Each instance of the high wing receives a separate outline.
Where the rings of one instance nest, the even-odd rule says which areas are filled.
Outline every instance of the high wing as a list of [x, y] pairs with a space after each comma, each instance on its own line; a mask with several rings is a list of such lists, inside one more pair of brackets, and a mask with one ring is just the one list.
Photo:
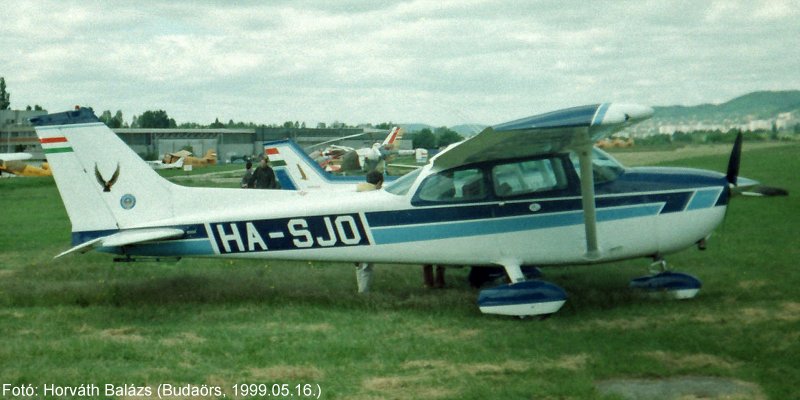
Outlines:
[[590, 260], [599, 258], [603, 251], [598, 247], [596, 210], [592, 164], [592, 147], [596, 141], [652, 116], [653, 108], [638, 105], [602, 103], [565, 109], [512, 121], [487, 128], [476, 136], [453, 145], [432, 159], [433, 170], [443, 170], [466, 164], [484, 161], [531, 157], [556, 153], [564, 151], [574, 151], [578, 154], [580, 162], [582, 207], [584, 212], [584, 217], [586, 248], [585, 259]]
[[489, 127], [473, 137], [452, 146], [433, 158], [433, 169], [442, 170], [470, 163], [492, 160], [518, 158], [555, 153], [567, 150], [577, 150], [587, 146], [591, 147], [596, 141], [652, 116], [652, 108], [638, 105], [604, 103], [565, 109], [521, 119]]

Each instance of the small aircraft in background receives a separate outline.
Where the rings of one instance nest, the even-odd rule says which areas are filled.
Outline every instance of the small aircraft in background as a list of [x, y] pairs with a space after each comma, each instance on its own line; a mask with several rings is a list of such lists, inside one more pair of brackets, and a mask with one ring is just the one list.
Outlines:
[[181, 169], [183, 166], [185, 157], [181, 157], [176, 160], [170, 163], [166, 163], [162, 160], [146, 161], [153, 169]]
[[[329, 172], [302, 150], [296, 143], [289, 139], [264, 142], [264, 156], [268, 157], [271, 166], [280, 184], [282, 189], [303, 191], [316, 190], [336, 191], [341, 190], [354, 191], [357, 184], [365, 181], [364, 176], [356, 175], [340, 175]], [[394, 178], [387, 177], [390, 181]]]
[[23, 176], [27, 177], [40, 176], [52, 176], [52, 172], [46, 162], [37, 167], [24, 161], [32, 158], [31, 153], [0, 153], [0, 176], [4, 173], [14, 176]]
[[0, 153], [0, 161], [22, 161], [27, 160], [32, 158], [32, 154], [24, 152], [18, 152], [14, 153]]
[[[325, 170], [308, 155], [296, 143], [289, 139], [264, 142], [264, 155], [268, 158], [282, 189], [306, 191], [313, 190], [341, 190], [354, 191], [357, 184], [365, 181], [365, 177], [361, 175], [345, 175], [335, 174]], [[400, 165], [392, 164], [388, 166], [397, 169], [414, 169], [422, 167], [422, 165]], [[387, 175], [384, 170], [384, 186], [389, 184], [400, 176]]]
[[551, 282], [527, 279], [522, 267], [612, 263], [624, 259], [649, 258], [662, 271], [631, 280], [631, 287], [669, 293], [678, 298], [694, 297], [702, 285], [696, 277], [668, 270], [664, 256], [692, 246], [705, 247], [706, 240], [725, 217], [732, 187], [737, 183], [741, 151], [741, 137], [733, 147], [726, 174], [696, 169], [658, 167], [627, 168], [593, 149], [594, 142], [652, 116], [651, 107], [605, 103], [560, 110], [488, 127], [477, 135], [442, 150], [423, 167], [409, 173], [384, 188], [371, 192], [262, 190], [183, 187], [165, 180], [148, 166], [87, 108], [31, 118], [55, 175], [55, 179], [72, 224], [72, 248], [56, 256], [93, 250], [116, 254], [116, 261], [134, 261], [140, 258], [206, 257], [452, 265], [503, 267], [510, 283], [480, 291], [477, 304], [483, 313], [520, 316], [554, 314], [566, 302], [566, 292]]
[[176, 165], [180, 163], [181, 167], [185, 166], [200, 167], [204, 167], [210, 165], [216, 165], [217, 161], [217, 155], [214, 149], [209, 149], [203, 157], [195, 157], [187, 150], [181, 150], [177, 152], [165, 154], [160, 163], [162, 166]]
[[[401, 127], [393, 127], [385, 139], [382, 143], [375, 143], [370, 147], [356, 149], [347, 146], [331, 145], [325, 149], [312, 152], [308, 155], [327, 171], [332, 172], [362, 171], [366, 172], [375, 169], [381, 170], [381, 163], [385, 163], [387, 159], [395, 155], [403, 155], [414, 154], [414, 150], [402, 150], [396, 149], [396, 141], [402, 138], [403, 131]], [[357, 136], [361, 136], [364, 134], [359, 134], [333, 140], [337, 141]], [[315, 145], [315, 147], [332, 142], [328, 141]]]

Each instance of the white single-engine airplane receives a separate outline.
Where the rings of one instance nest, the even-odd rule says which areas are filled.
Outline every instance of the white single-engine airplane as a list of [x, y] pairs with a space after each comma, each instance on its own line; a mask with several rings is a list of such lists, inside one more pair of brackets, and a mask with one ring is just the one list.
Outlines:
[[[181, 187], [161, 178], [87, 108], [32, 118], [72, 224], [73, 248], [58, 255], [95, 250], [121, 255], [117, 260], [128, 261], [143, 257], [225, 257], [453, 265], [502, 266], [512, 283], [481, 291], [478, 301], [481, 312], [520, 316], [552, 314], [565, 303], [566, 293], [553, 283], [526, 279], [520, 267], [602, 263], [640, 257], [652, 257], [664, 268], [663, 255], [702, 243], [723, 219], [738, 172], [741, 142], [736, 143], [726, 175], [715, 172], [672, 168], [625, 168], [610, 158], [593, 158], [593, 142], [653, 115], [650, 107], [604, 103], [561, 110], [497, 125], [436, 155], [427, 165], [404, 176], [382, 190], [360, 193], [345, 191], [247, 191], [235, 189]], [[692, 297], [701, 283], [689, 275], [666, 271], [633, 280], [631, 286], [674, 292], [677, 297]]]

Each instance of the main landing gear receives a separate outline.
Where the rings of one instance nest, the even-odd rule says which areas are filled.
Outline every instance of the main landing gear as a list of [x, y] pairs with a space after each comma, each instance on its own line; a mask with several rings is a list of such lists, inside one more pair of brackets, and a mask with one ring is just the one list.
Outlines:
[[660, 257], [656, 257], [650, 267], [651, 274], [631, 280], [629, 284], [630, 288], [641, 290], [648, 294], [666, 297], [672, 299], [689, 299], [695, 297], [703, 283], [697, 278], [691, 275], [683, 273], [670, 271], [666, 261]]
[[[527, 280], [519, 265], [505, 265], [504, 269], [512, 283], [498, 286], [480, 291], [478, 301], [479, 307], [482, 313], [515, 316], [522, 318], [530, 316], [538, 316], [545, 317], [558, 311], [566, 301], [566, 292], [560, 287], [552, 283], [537, 279]], [[656, 257], [650, 267], [650, 274], [631, 280], [629, 286], [634, 289], [639, 290], [651, 295], [673, 299], [689, 299], [695, 297], [702, 286], [702, 282], [697, 278], [689, 274], [671, 271], [663, 258]]]
[[566, 300], [566, 292], [555, 284], [536, 279], [527, 281], [519, 265], [505, 265], [504, 269], [512, 283], [482, 290], [479, 295], [478, 304], [482, 313], [515, 316], [522, 318], [529, 316], [546, 316], [554, 313], [562, 307]]

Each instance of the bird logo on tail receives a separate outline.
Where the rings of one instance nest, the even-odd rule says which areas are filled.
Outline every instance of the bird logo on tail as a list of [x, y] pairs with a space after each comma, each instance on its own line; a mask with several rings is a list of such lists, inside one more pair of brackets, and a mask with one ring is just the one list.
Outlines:
[[103, 192], [110, 192], [112, 187], [116, 182], [119, 177], [120, 171], [120, 167], [118, 163], [116, 169], [111, 178], [107, 181], [105, 180], [100, 172], [96, 162], [95, 167], [95, 176], [98, 182], [103, 188]]

